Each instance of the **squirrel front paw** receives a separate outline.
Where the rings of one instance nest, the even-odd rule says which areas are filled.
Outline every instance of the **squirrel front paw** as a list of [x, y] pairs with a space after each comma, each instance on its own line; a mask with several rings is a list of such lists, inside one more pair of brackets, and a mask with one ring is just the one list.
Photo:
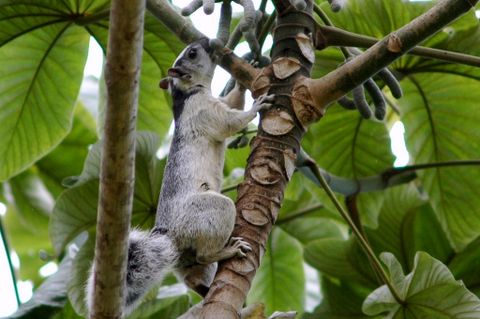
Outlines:
[[252, 109], [256, 112], [260, 112], [258, 111], [269, 109], [273, 104], [275, 96], [272, 94], [273, 95], [268, 95], [264, 94], [264, 95], [259, 96], [255, 101], [252, 107]]
[[228, 247], [228, 248], [233, 250], [236, 252], [236, 256], [241, 257], [246, 257], [246, 253], [252, 251], [252, 249], [249, 243], [243, 240], [243, 238], [239, 237], [233, 237], [229, 240]]

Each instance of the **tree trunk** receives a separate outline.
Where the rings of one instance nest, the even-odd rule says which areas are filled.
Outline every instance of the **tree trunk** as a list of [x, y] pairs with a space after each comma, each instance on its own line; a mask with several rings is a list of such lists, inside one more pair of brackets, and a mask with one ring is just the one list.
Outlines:
[[145, 7], [145, 0], [113, 0], [111, 6], [109, 36], [105, 75], [107, 94], [107, 103], [103, 138], [100, 180], [100, 190], [98, 211], [94, 269], [93, 290], [94, 294], [90, 312], [90, 318], [121, 318], [124, 301], [128, 247], [127, 246], [130, 224], [134, 185], [135, 149], [135, 127], [138, 97], [138, 88], [143, 42], [143, 26]]

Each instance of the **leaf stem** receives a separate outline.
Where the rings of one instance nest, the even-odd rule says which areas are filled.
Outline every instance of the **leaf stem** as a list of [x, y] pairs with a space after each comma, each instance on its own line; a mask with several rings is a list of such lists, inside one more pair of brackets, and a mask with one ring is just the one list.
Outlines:
[[383, 283], [388, 287], [394, 298], [399, 304], [403, 304], [404, 302], [400, 297], [398, 293], [393, 286], [388, 276], [382, 266], [379, 260], [366, 240], [358, 229], [348, 213], [344, 209], [338, 200], [319, 170], [316, 164], [312, 161], [313, 165], [311, 165], [311, 168], [318, 179], [320, 183], [344, 220], [345, 220], [352, 230], [358, 241], [360, 245], [371, 261], [373, 267]]
[[318, 210], [324, 207], [324, 205], [322, 204], [317, 204], [299, 210], [294, 212], [283, 218], [279, 218], [276, 223], [276, 225], [280, 225], [291, 221], [300, 217], [302, 217]]
[[258, 37], [260, 46], [262, 49], [265, 40], [276, 18], [276, 11], [274, 11], [268, 18], [265, 22]]
[[1, 217], [0, 220], [0, 235], [2, 239], [2, 243], [3, 243], [8, 264], [11, 275], [16, 300], [17, 304], [17, 307], [20, 306], [21, 302], [19, 295], [17, 284], [16, 276], [11, 257], [11, 253], [9, 243], [8, 245], [8, 240], [6, 236], [5, 229], [3, 226], [3, 222]]
[[[351, 32], [337, 28], [329, 24], [327, 25], [317, 25], [317, 29], [322, 35], [324, 42], [321, 42], [320, 47], [317, 46], [317, 49], [322, 49], [327, 46], [340, 46], [353, 47], [368, 48], [376, 44], [379, 40], [375, 38]], [[463, 64], [476, 67], [480, 67], [480, 57], [451, 51], [425, 47], [421, 46], [416, 46], [406, 54], [450, 62]]]

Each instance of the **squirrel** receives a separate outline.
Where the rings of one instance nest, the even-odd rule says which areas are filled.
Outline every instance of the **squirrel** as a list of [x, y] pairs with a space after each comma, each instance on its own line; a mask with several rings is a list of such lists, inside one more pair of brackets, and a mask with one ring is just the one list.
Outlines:
[[[226, 138], [246, 127], [259, 111], [271, 107], [272, 96], [260, 96], [249, 111], [243, 111], [245, 89], [238, 84], [225, 98], [214, 98], [211, 93], [211, 82], [218, 57], [210, 46], [208, 38], [202, 38], [186, 47], [180, 54], [168, 72], [168, 77], [160, 81], [160, 87], [170, 91], [173, 101], [174, 131], [163, 179], [154, 227], [150, 232], [135, 230], [130, 232], [129, 241], [124, 314], [130, 313], [149, 289], [161, 282], [165, 273], [173, 269], [187, 286], [203, 296], [207, 293], [215, 275], [218, 261], [236, 256], [243, 257], [251, 248], [247, 242], [238, 237], [230, 237], [234, 228], [236, 209], [233, 201], [220, 193], [223, 171]], [[94, 282], [93, 269], [86, 287], [87, 306], [90, 310]]]

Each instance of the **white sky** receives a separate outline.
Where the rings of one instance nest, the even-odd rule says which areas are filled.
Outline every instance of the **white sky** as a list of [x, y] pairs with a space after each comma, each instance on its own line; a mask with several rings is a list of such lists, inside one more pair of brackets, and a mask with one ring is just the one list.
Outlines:
[[[0, 243], [0, 317], [8, 316], [16, 310], [16, 303], [13, 291], [13, 287], [3, 245]], [[213, 39], [216, 35], [218, 22], [219, 18], [220, 4], [217, 2], [214, 13], [209, 16], [205, 15], [200, 9], [191, 16], [195, 26], [203, 33]], [[398, 159], [395, 162], [395, 166], [402, 166], [407, 164], [409, 159], [403, 138], [404, 128], [402, 122], [398, 122], [393, 125], [390, 135], [392, 142], [392, 151]], [[85, 77], [90, 76], [100, 78], [103, 61], [103, 52], [96, 42], [92, 38], [90, 42], [89, 53], [87, 62], [84, 73]], [[219, 67], [216, 71], [212, 85], [212, 93], [217, 97], [230, 77], [228, 73]], [[19, 282], [18, 285], [22, 302], [28, 301], [32, 294], [32, 286], [30, 282]], [[56, 263], [49, 263], [39, 270], [42, 276], [47, 276], [55, 272], [57, 268]], [[249, 51], [248, 47], [244, 42], [235, 48], [235, 53], [241, 56]], [[92, 92], [95, 90], [91, 82], [85, 81], [82, 85], [82, 91], [85, 90]], [[185, 7], [191, 0], [174, 0], [173, 3], [179, 7]], [[253, 102], [250, 94], [247, 94], [246, 104], [247, 110]], [[264, 48], [270, 48], [272, 41], [270, 35], [266, 40]], [[0, 216], [4, 215], [6, 210], [6, 206], [0, 202]], [[316, 294], [318, 286], [308, 288], [309, 294]], [[232, 3], [234, 13], [242, 10], [239, 5]], [[271, 12], [272, 8], [270, 2], [266, 12]], [[480, 15], [480, 11], [477, 11], [477, 15]], [[311, 300], [309, 304], [315, 301]]]

